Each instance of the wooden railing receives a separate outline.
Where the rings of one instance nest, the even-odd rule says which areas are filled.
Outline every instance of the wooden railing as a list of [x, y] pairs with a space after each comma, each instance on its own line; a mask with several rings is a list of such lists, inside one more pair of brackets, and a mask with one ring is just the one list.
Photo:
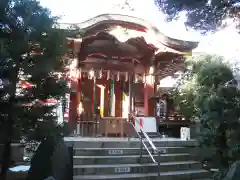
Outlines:
[[78, 121], [77, 124], [76, 129], [74, 134], [80, 136], [84, 137], [85, 136], [95, 137], [99, 135], [98, 133], [99, 125], [99, 121]]
[[[130, 123], [126, 119], [119, 117], [108, 117], [92, 116], [87, 118], [89, 118], [89, 120], [86, 118], [78, 121], [76, 127], [74, 135], [79, 136], [85, 137], [83, 136], [92, 137], [104, 136], [106, 137], [110, 136], [123, 137], [130, 136], [134, 136], [134, 132], [135, 132]], [[174, 116], [162, 117], [162, 119], [157, 119], [157, 126], [161, 125], [165, 126], [165, 125], [169, 126], [174, 125], [184, 126], [188, 126], [189, 122], [182, 117], [183, 116], [175, 115]]]
[[134, 130], [131, 125], [127, 120], [126, 118], [116, 117], [102, 117], [104, 118], [100, 118], [87, 121], [78, 121], [74, 133], [76, 136], [80, 136], [85, 137], [83, 136], [94, 137], [104, 136], [107, 137], [111, 136], [122, 137], [133, 136], [134, 134]]

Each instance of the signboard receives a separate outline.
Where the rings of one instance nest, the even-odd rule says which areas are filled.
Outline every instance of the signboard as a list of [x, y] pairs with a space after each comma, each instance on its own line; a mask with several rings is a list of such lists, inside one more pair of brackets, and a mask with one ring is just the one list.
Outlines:
[[118, 167], [114, 169], [114, 172], [117, 173], [128, 173], [132, 170], [131, 169], [130, 167]]
[[116, 149], [112, 149], [108, 151], [108, 154], [111, 155], [118, 155], [123, 154], [123, 150]]
[[136, 120], [135, 125], [136, 129], [139, 133], [140, 132], [140, 128], [144, 128], [143, 129], [146, 133], [151, 132], [157, 132], [156, 118], [154, 117], [136, 117], [135, 122]]

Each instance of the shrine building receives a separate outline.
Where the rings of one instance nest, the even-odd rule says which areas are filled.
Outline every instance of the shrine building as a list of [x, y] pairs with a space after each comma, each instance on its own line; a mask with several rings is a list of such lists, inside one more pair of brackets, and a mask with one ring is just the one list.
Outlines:
[[160, 87], [160, 80], [177, 72], [183, 69], [185, 57], [191, 55], [192, 50], [198, 46], [198, 42], [189, 41], [185, 41], [167, 36], [158, 28], [152, 24], [142, 19], [125, 15], [113, 14], [103, 14], [76, 25], [80, 32], [74, 37], [68, 37], [68, 45], [72, 50], [70, 58], [72, 58], [72, 63], [70, 67], [70, 82], [71, 91], [68, 109], [66, 111], [69, 124], [73, 131], [78, 132], [84, 136], [95, 136], [99, 135], [110, 136], [129, 136], [132, 131], [128, 124], [132, 122], [130, 116], [139, 120], [139, 124], [148, 133], [156, 133], [162, 131], [173, 137], [179, 136], [179, 128], [183, 126], [188, 126], [189, 121], [183, 117], [173, 104], [171, 98], [165, 90]]

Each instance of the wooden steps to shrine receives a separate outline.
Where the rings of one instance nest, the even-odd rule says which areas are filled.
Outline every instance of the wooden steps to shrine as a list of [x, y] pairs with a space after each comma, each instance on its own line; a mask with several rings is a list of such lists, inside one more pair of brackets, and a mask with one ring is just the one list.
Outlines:
[[[201, 163], [197, 161], [194, 155], [194, 145], [196, 145], [196, 141], [182, 141], [178, 139], [172, 139], [168, 138], [162, 139], [153, 139], [154, 143], [161, 153], [160, 160], [160, 167], [158, 167], [157, 163], [153, 163], [149, 155], [146, 150], [143, 150], [143, 155], [140, 160], [140, 140], [133, 138], [86, 138], [82, 138], [82, 140], [73, 140], [68, 144], [73, 144], [74, 149], [73, 160], [73, 180], [102, 180], [106, 179], [133, 180], [141, 179], [142, 180], [154, 180], [158, 178], [158, 172], [159, 170], [161, 180], [188, 180], [209, 178], [210, 172], [203, 169]], [[158, 156], [154, 154], [154, 158], [157, 160]]]

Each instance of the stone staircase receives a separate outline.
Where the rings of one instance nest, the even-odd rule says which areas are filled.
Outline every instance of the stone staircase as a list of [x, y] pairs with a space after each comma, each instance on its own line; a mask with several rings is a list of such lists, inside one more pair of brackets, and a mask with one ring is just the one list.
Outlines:
[[[143, 156], [140, 161], [140, 143], [138, 139], [119, 139], [95, 138], [95, 140], [86, 137], [84, 140], [74, 141], [73, 144], [74, 149], [73, 160], [73, 180], [105, 180], [109, 179], [118, 180], [154, 180], [158, 179], [165, 180], [188, 180], [203, 179], [209, 177], [210, 173], [207, 171], [202, 169], [201, 164], [195, 160], [194, 156], [192, 156], [193, 149], [192, 147], [197, 143], [194, 141], [166, 140], [162, 139], [154, 140], [154, 144], [161, 150], [161, 165], [159, 169], [160, 173], [160, 177], [158, 177], [158, 165], [152, 161], [146, 150], [143, 150]], [[154, 155], [154, 156], [157, 161], [158, 156]]]

